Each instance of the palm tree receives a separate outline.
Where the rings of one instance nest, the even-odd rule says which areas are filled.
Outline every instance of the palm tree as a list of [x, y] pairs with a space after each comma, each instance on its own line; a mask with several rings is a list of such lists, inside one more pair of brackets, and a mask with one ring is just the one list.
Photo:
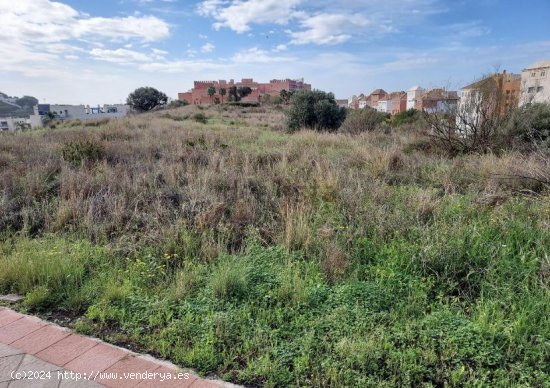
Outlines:
[[213, 96], [215, 95], [216, 91], [216, 89], [212, 86], [208, 88], [208, 95], [209, 95], [211, 100], [211, 104], [213, 104]]
[[219, 93], [221, 97], [221, 102], [223, 105], [223, 99], [227, 92], [228, 91], [224, 88], [220, 88], [219, 91]]

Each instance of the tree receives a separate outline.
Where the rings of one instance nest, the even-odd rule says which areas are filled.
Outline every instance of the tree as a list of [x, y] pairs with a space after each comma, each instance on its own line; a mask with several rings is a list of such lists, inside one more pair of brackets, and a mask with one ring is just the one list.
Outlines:
[[167, 104], [168, 97], [163, 93], [154, 88], [150, 87], [140, 87], [130, 94], [127, 99], [127, 104], [133, 109], [139, 112], [144, 112], [149, 111], [163, 105]]
[[228, 91], [229, 97], [229, 101], [236, 102], [240, 101], [240, 100], [248, 95], [252, 92], [251, 88], [246, 86], [237, 88], [236, 86], [233, 86], [229, 88], [229, 93]]
[[322, 131], [334, 131], [338, 129], [346, 117], [346, 109], [338, 106], [332, 93], [315, 90], [316, 91], [299, 91], [292, 96], [290, 102], [290, 108], [287, 113], [287, 125], [290, 131], [295, 131], [301, 128], [307, 128]]
[[239, 87], [237, 90], [238, 95], [239, 97], [238, 101], [243, 98], [251, 94], [252, 90], [250, 87], [244, 86], [246, 87]]
[[208, 95], [209, 95], [211, 100], [211, 104], [213, 104], [213, 96], [215, 95], [216, 91], [215, 87], [213, 86], [212, 86], [208, 88]]
[[429, 127], [432, 142], [443, 149], [451, 156], [462, 153], [489, 152], [496, 149], [502, 144], [500, 140], [502, 128], [508, 122], [511, 111], [506, 102], [504, 91], [501, 84], [502, 75], [497, 73], [485, 77], [462, 90], [459, 106], [448, 106], [444, 109], [432, 112], [424, 111], [422, 116]]
[[228, 91], [224, 88], [220, 88], [219, 91], [219, 93], [221, 97], [221, 102], [223, 105], [223, 99], [227, 92]]
[[37, 98], [30, 96], [24, 96], [18, 99], [17, 98], [16, 104], [22, 107], [32, 108], [39, 103]]
[[280, 97], [283, 102], [284, 103], [288, 105], [292, 96], [295, 93], [291, 92], [288, 91], [284, 89], [280, 91]]
[[237, 93], [237, 88], [236, 86], [232, 86], [229, 88], [228, 95], [228, 100], [234, 102], [239, 101], [239, 97]]

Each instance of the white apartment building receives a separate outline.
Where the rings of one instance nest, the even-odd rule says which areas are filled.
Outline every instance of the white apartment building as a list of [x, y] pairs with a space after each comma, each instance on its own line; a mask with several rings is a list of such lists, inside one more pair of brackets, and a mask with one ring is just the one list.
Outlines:
[[550, 103], [550, 60], [538, 62], [523, 70], [521, 76], [521, 92], [519, 105], [522, 106], [528, 103]]
[[126, 116], [130, 109], [128, 105], [118, 104], [98, 106], [82, 105], [61, 105], [39, 104], [34, 107], [34, 114], [30, 117], [33, 126], [41, 126], [42, 118], [49, 116], [57, 120], [92, 120], [104, 118], [117, 118]]
[[418, 109], [419, 103], [425, 90], [419, 86], [415, 86], [413, 87], [407, 91], [407, 103], [406, 108], [407, 110], [414, 109]]
[[377, 103], [376, 110], [383, 113], [392, 113], [392, 100], [388, 98], [389, 99], [383, 99], [378, 101]]
[[0, 117], [0, 132], [13, 132], [17, 130], [31, 127], [30, 119], [26, 118], [12, 117]]

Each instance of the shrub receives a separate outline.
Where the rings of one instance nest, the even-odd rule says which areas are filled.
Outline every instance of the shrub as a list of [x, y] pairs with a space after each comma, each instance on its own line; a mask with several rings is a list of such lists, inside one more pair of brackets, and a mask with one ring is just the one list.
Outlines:
[[169, 103], [167, 107], [170, 108], [176, 108], [185, 106], [189, 105], [188, 101], [186, 100], [174, 100]]
[[104, 157], [105, 151], [103, 145], [92, 140], [78, 140], [74, 141], [70, 141], [64, 144], [61, 150], [62, 159], [74, 166], [78, 166], [86, 162], [94, 162]]
[[288, 130], [295, 131], [301, 128], [307, 128], [322, 131], [334, 131], [338, 129], [345, 118], [346, 114], [346, 109], [342, 108], [337, 105], [333, 94], [315, 90], [317, 91], [303, 91], [295, 93], [291, 98], [291, 106], [287, 113], [288, 118], [287, 123]]
[[240, 102], [230, 102], [226, 104], [230, 106], [245, 107], [259, 107], [260, 105], [259, 103], [255, 102], [244, 102], [238, 101]]
[[413, 108], [404, 112], [400, 112], [395, 115], [392, 119], [392, 124], [396, 127], [401, 126], [407, 124], [413, 124], [421, 120], [422, 116], [421, 112]]
[[372, 131], [378, 128], [385, 120], [389, 118], [389, 114], [381, 113], [374, 109], [368, 107], [366, 108], [357, 110], [353, 110], [347, 115], [346, 119], [340, 128], [339, 131], [350, 134], [358, 134], [367, 131]]
[[546, 104], [529, 104], [514, 111], [504, 130], [516, 145], [538, 145], [544, 148], [550, 148], [550, 105]]
[[195, 114], [194, 113], [193, 118], [194, 120], [199, 123], [206, 124], [207, 122], [207, 118], [205, 114], [200, 112]]

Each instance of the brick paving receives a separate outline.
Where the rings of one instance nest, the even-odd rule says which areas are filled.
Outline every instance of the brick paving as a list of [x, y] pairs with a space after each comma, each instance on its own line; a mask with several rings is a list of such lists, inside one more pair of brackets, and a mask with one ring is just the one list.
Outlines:
[[103, 387], [119, 388], [133, 387], [146, 388], [151, 387], [212, 388], [233, 386], [232, 384], [201, 378], [189, 371], [182, 370], [169, 363], [107, 344], [99, 340], [75, 334], [69, 330], [33, 317], [24, 315], [7, 308], [0, 307], [0, 388], [61, 388], [80, 387], [84, 388]]

